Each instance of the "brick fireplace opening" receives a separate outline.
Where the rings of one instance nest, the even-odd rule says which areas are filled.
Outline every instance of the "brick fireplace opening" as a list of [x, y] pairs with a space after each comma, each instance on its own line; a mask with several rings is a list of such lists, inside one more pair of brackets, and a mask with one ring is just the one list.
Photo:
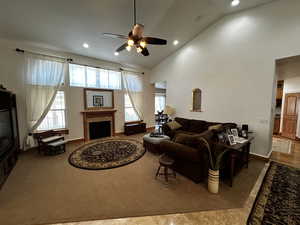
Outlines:
[[84, 110], [86, 111], [81, 112], [83, 116], [84, 130], [84, 137], [85, 141], [87, 141], [101, 138], [106, 137], [114, 136], [115, 134], [115, 120], [114, 113], [117, 111], [113, 109], [108, 109], [106, 110]]
[[105, 137], [110, 137], [111, 135], [111, 122], [109, 121], [102, 121], [98, 122], [90, 122], [89, 125], [89, 139], [92, 140]]

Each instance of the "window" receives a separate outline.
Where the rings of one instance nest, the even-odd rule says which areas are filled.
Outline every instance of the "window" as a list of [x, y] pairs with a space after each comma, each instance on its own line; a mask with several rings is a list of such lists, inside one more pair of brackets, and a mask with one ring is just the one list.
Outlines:
[[164, 110], [166, 103], [166, 96], [164, 94], [156, 93], [155, 96], [155, 114], [157, 114], [157, 111], [161, 111]]
[[64, 92], [62, 91], [58, 91], [56, 95], [52, 105], [48, 113], [40, 125], [37, 130], [45, 130], [58, 129], [65, 128], [65, 99]]
[[131, 101], [128, 95], [126, 94], [124, 95], [125, 99], [125, 122], [139, 121], [140, 120], [132, 105]]
[[117, 71], [103, 69], [92, 67], [85, 66], [74, 64], [69, 64], [70, 84], [70, 86], [87, 87], [95, 88], [116, 89], [121, 89], [121, 72]]

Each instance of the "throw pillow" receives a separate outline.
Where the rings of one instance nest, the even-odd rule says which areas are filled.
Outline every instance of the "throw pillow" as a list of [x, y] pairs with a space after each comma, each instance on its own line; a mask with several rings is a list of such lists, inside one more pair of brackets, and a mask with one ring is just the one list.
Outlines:
[[216, 124], [218, 125], [213, 125], [208, 127], [208, 130], [221, 130], [223, 126], [221, 125], [223, 124]]
[[176, 130], [182, 127], [178, 122], [174, 121], [167, 123], [167, 126], [172, 130]]

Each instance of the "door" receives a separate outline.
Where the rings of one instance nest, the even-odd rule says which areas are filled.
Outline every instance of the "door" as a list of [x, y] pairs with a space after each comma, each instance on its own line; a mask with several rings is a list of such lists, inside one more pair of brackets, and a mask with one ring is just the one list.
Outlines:
[[293, 139], [297, 138], [296, 137], [297, 124], [298, 116], [298, 107], [300, 107], [300, 94], [298, 93], [294, 93], [292, 94], [286, 94], [285, 96], [284, 109], [283, 119], [282, 136]]

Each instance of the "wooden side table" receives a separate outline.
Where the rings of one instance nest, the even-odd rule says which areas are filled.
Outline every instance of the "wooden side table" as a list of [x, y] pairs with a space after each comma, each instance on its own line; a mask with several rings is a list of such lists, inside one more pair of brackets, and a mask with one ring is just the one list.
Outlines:
[[[238, 143], [234, 145], [224, 144], [226, 143], [215, 143], [218, 145], [229, 150], [230, 160], [229, 164], [230, 172], [230, 186], [232, 187], [233, 185], [234, 177], [238, 170], [244, 167], [248, 168], [250, 151], [251, 142], [254, 140], [254, 137], [252, 136], [248, 138], [246, 142], [242, 143]], [[242, 159], [237, 164], [237, 159], [240, 158], [241, 155]]]
[[[174, 163], [175, 162], [174, 159], [171, 158], [165, 154], [163, 154], [159, 159], [159, 164], [160, 164], [156, 174], [155, 178], [160, 175], [164, 175], [166, 183], [167, 181], [168, 183], [168, 179], [169, 175], [173, 175], [174, 177], [175, 178], [176, 178], [176, 174], [174, 170], [171, 169], [171, 167]], [[162, 173], [160, 173], [161, 166], [162, 167], [164, 167], [164, 172]], [[174, 172], [170, 173], [168, 172], [169, 168], [170, 169]]]

